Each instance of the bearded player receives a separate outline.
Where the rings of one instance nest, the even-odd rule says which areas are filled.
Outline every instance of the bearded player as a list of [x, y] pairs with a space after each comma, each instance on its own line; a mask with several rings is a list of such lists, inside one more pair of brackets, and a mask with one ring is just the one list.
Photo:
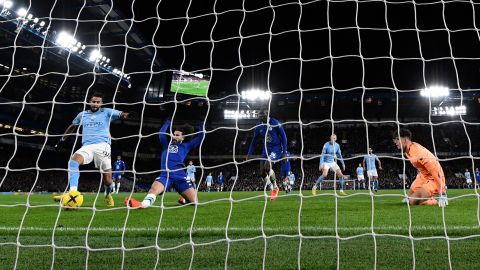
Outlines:
[[[114, 207], [114, 201], [111, 194], [114, 187], [112, 178], [111, 159], [111, 138], [109, 130], [109, 126], [111, 121], [119, 119], [126, 119], [130, 114], [109, 108], [102, 108], [103, 102], [103, 94], [96, 92], [90, 97], [90, 109], [80, 112], [75, 118], [70, 126], [66, 130], [60, 140], [54, 147], [59, 150], [68, 137], [80, 126], [82, 126], [82, 147], [75, 152], [69, 161], [69, 191], [78, 191], [79, 176], [80, 178], [79, 166], [88, 164], [93, 161], [96, 168], [99, 168], [102, 174], [106, 193], [105, 200], [107, 207]], [[62, 195], [54, 196], [54, 200], [61, 200]]]

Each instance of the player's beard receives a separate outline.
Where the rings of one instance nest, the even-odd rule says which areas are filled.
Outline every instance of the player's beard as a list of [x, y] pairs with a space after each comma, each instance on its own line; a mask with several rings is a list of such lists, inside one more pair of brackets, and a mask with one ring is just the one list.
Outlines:
[[97, 112], [100, 108], [101, 107], [92, 107], [89, 109], [93, 112]]

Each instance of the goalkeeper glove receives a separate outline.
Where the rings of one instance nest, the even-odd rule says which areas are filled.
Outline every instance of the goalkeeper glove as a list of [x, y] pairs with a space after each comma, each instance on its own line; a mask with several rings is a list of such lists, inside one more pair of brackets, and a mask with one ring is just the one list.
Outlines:
[[446, 193], [441, 193], [438, 199], [438, 203], [439, 207], [444, 207], [448, 205], [448, 198]]
[[59, 150], [63, 149], [64, 146], [66, 141], [63, 137], [63, 135], [58, 142], [54, 145], [54, 147], [56, 151], [61, 151]]

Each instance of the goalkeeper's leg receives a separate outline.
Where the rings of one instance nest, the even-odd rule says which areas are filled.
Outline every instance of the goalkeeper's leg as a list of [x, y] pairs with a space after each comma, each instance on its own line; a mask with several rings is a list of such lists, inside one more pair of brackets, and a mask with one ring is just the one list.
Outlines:
[[409, 192], [409, 205], [436, 205], [437, 201], [433, 199], [433, 197], [436, 188], [433, 183], [428, 181], [424, 178], [418, 175], [417, 178], [414, 182]]

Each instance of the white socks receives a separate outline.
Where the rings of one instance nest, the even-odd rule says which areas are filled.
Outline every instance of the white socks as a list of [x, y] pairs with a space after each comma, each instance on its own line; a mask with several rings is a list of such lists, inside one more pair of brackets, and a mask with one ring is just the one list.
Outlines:
[[142, 207], [146, 208], [154, 204], [154, 203], [156, 199], [156, 195], [151, 193], [147, 194], [147, 195], [142, 202]]

